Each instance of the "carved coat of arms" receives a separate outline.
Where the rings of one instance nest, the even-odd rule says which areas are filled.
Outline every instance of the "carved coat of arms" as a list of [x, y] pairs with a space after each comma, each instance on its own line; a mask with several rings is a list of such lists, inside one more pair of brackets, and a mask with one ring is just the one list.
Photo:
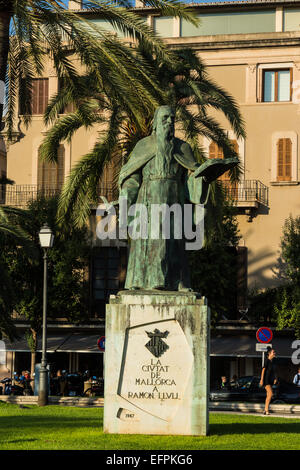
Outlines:
[[146, 331], [147, 334], [149, 338], [151, 338], [149, 342], [145, 345], [148, 350], [157, 358], [158, 358], [164, 354], [169, 348], [169, 346], [161, 339], [167, 337], [169, 333], [168, 331], [162, 332], [155, 328], [154, 332], [150, 332]]

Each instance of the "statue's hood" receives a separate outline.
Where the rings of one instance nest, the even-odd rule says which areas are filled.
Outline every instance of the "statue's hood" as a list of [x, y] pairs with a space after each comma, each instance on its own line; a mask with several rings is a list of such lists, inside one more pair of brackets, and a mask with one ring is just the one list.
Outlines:
[[[121, 169], [119, 177], [119, 186], [121, 187], [124, 181], [130, 176], [137, 171], [156, 155], [157, 149], [157, 138], [155, 133], [149, 136], [140, 140], [131, 153], [128, 161]], [[189, 144], [175, 137], [174, 140], [174, 158], [180, 165], [189, 170], [195, 171], [200, 165], [195, 159], [193, 153]]]

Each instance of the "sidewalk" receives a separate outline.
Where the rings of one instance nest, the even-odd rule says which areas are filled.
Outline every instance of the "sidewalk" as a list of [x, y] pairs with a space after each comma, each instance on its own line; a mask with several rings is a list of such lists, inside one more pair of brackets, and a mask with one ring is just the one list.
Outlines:
[[[250, 414], [256, 413], [259, 414], [263, 414], [264, 408], [264, 403], [254, 403], [232, 402], [210, 402], [209, 407], [210, 411], [223, 412]], [[271, 404], [269, 409], [271, 414], [270, 416], [274, 415], [278, 416], [300, 418], [300, 405], [276, 404]]]
[[[48, 403], [51, 405], [71, 406], [88, 407], [86, 406], [103, 407], [104, 405], [104, 398], [94, 397], [68, 397], [50, 396], [48, 399]], [[0, 401], [1, 401], [13, 404], [26, 405], [38, 405], [38, 396], [16, 396], [0, 395]]]
[[[231, 402], [210, 402], [209, 407], [210, 412], [218, 412], [252, 414], [262, 414], [264, 410], [264, 403], [253, 403]], [[54, 405], [68, 406], [85, 407], [104, 407], [104, 398], [96, 397], [65, 397], [51, 396], [49, 399], [49, 404]], [[300, 418], [300, 405], [272, 404], [270, 406], [271, 417], [273, 415], [287, 417]], [[38, 396], [10, 396], [0, 395], [0, 401], [22, 405], [37, 405], [38, 400]]]

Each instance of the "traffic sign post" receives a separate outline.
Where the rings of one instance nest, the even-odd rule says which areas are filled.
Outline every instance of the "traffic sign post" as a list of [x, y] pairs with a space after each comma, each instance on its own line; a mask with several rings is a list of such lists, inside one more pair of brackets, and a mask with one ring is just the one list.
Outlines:
[[262, 367], [264, 367], [265, 357], [264, 353], [266, 352], [268, 347], [272, 347], [273, 346], [269, 343], [271, 342], [273, 337], [273, 333], [271, 329], [267, 327], [262, 327], [257, 330], [256, 334], [256, 338], [258, 342], [256, 345], [256, 351], [261, 351], [262, 353]]
[[272, 344], [268, 344], [256, 343], [256, 351], [261, 352], [266, 352], [268, 347], [272, 347]]
[[257, 342], [267, 344], [265, 343], [270, 343], [273, 337], [273, 334], [271, 329], [267, 327], [262, 327], [258, 329], [256, 333]]
[[103, 352], [103, 378], [105, 374], [105, 336], [101, 336], [97, 341], [97, 345], [99, 349], [99, 350]]
[[99, 347], [100, 351], [104, 352], [105, 350], [105, 336], [101, 336], [97, 341], [98, 349]]

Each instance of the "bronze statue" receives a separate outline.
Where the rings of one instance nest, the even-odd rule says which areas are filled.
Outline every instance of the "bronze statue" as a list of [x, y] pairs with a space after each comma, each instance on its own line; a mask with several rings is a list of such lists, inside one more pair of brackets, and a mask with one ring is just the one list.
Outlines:
[[[127, 197], [128, 208], [134, 204], [143, 204], [149, 209], [146, 223], [151, 226], [151, 206], [164, 204], [170, 206], [178, 203], [184, 210], [184, 205], [189, 203], [206, 205], [208, 199], [211, 182], [229, 169], [237, 165], [239, 161], [235, 158], [208, 160], [201, 165], [195, 159], [190, 145], [174, 136], [175, 113], [169, 106], [161, 106], [155, 112], [153, 124], [153, 134], [139, 141], [132, 152], [127, 163], [121, 169], [119, 179], [120, 197]], [[182, 291], [190, 290], [190, 280], [187, 257], [185, 251], [185, 241], [184, 235], [180, 238], [175, 237], [176, 225], [172, 219], [170, 223], [170, 237], [166, 239], [162, 238], [139, 238], [130, 240], [130, 250], [125, 289], [132, 289]]]

